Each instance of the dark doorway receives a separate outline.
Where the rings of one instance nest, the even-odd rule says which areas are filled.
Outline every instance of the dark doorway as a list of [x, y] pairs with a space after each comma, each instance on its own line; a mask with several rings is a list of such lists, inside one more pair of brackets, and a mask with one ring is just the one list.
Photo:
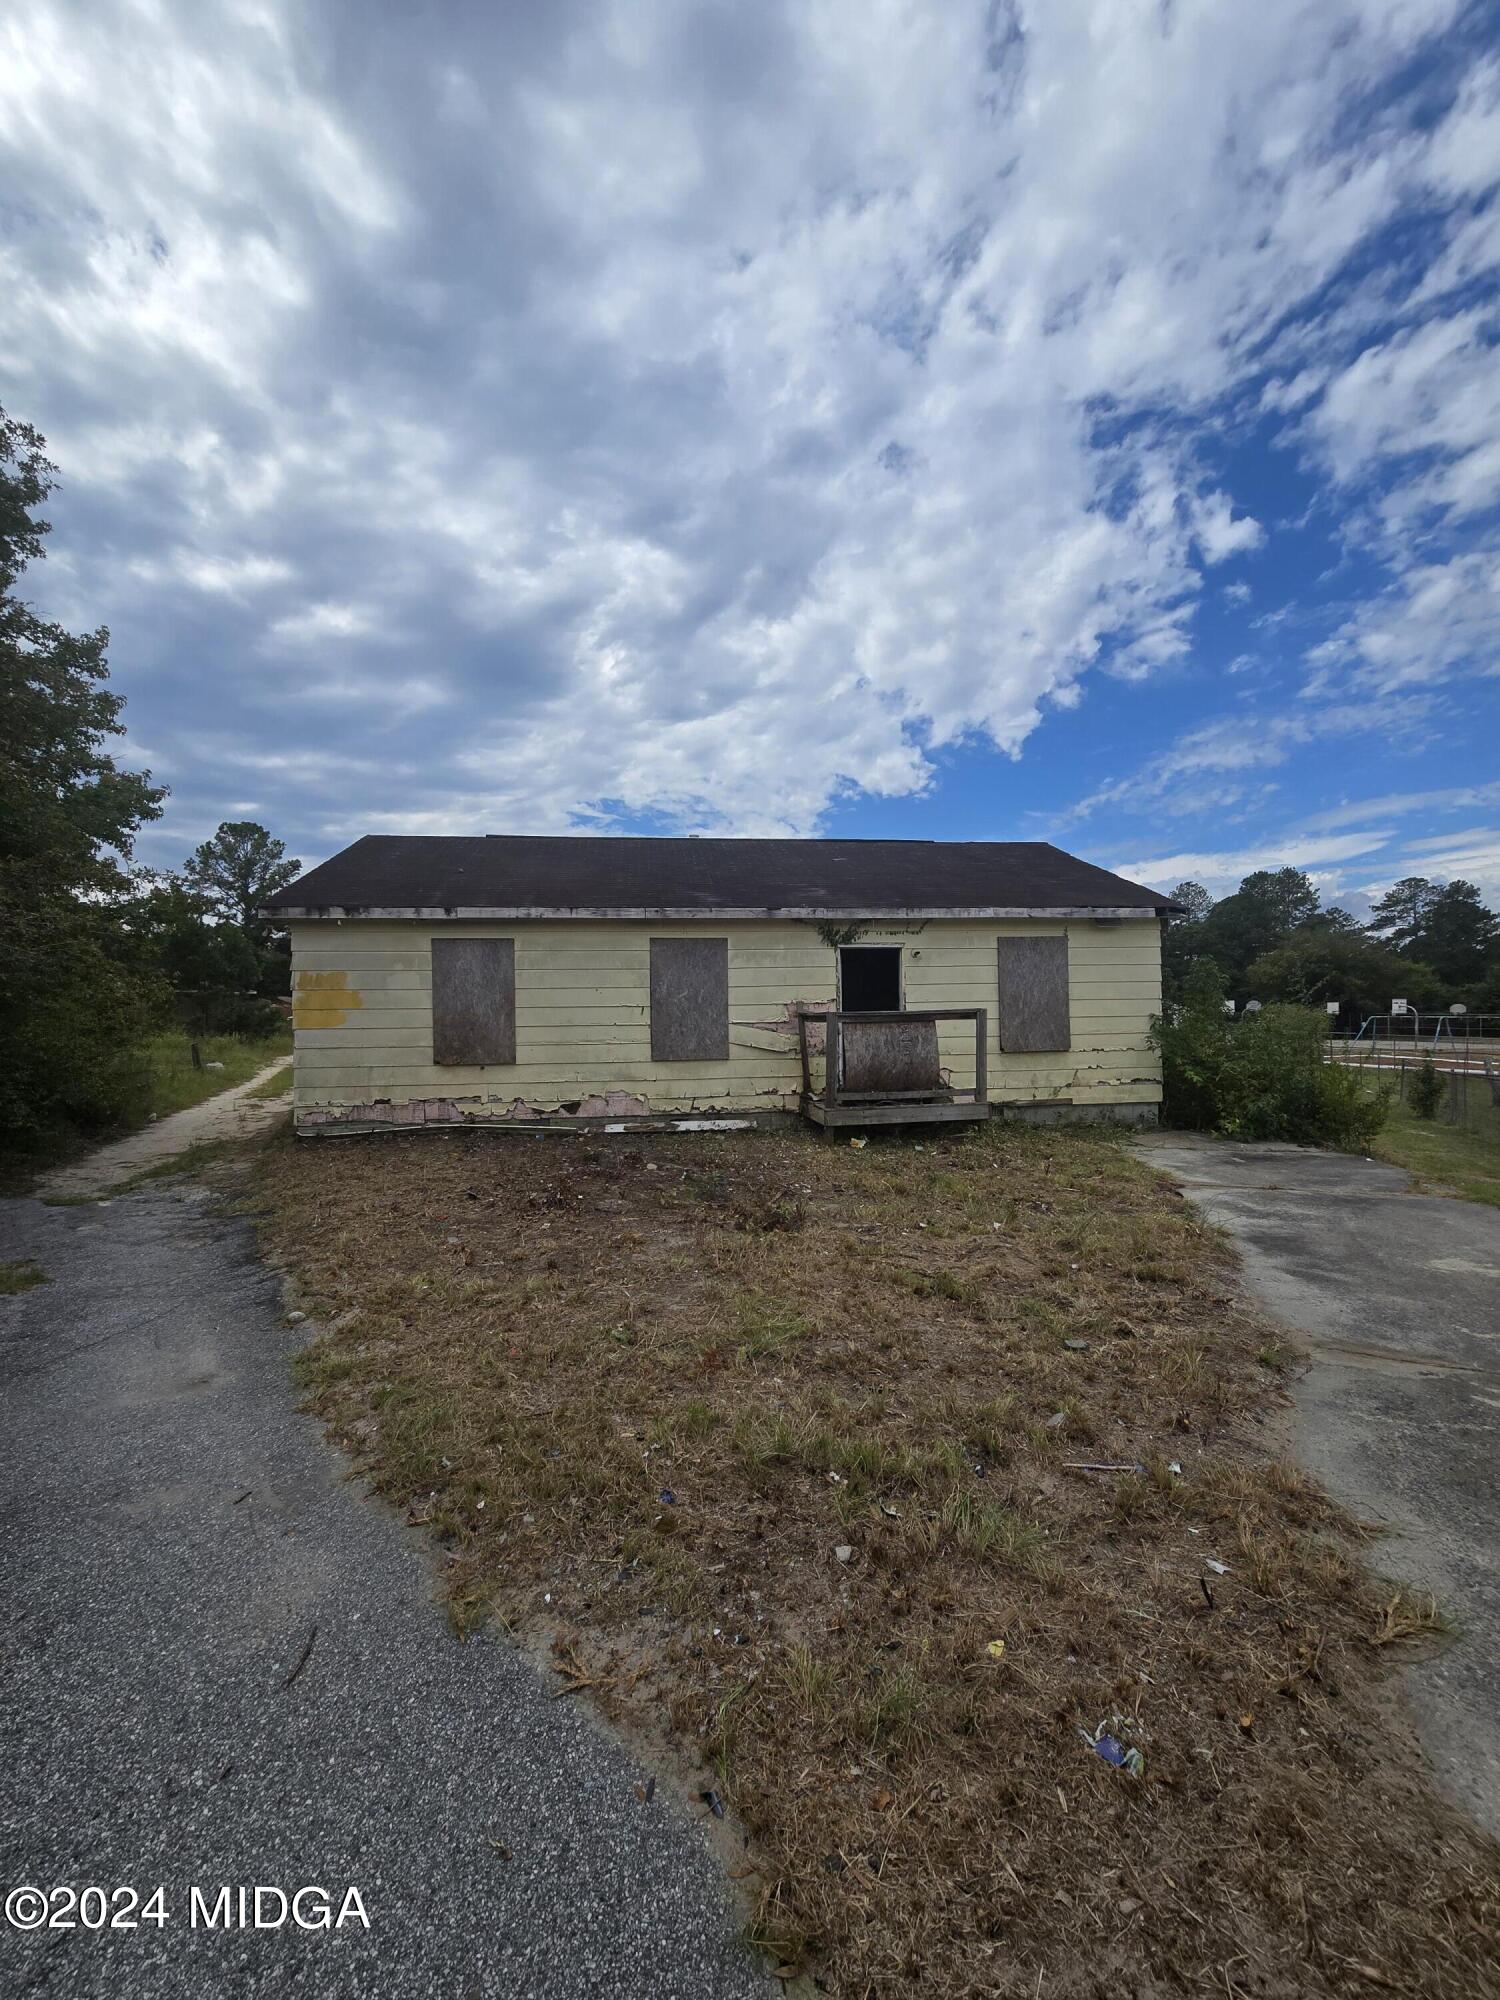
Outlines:
[[841, 947], [839, 954], [840, 1010], [858, 1012], [897, 1011], [901, 1008], [900, 974], [902, 953], [899, 947]]

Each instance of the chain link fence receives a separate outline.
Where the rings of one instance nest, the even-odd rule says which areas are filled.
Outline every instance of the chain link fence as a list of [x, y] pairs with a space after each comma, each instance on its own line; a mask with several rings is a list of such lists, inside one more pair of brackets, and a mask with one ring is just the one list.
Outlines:
[[[1484, 1068], [1437, 1068], [1444, 1087], [1436, 1112], [1437, 1122], [1500, 1134], [1500, 1067], [1490, 1061]], [[1411, 1085], [1422, 1069], [1422, 1058], [1384, 1056], [1378, 1059], [1345, 1056], [1340, 1059], [1368, 1074], [1372, 1083], [1384, 1080], [1394, 1083], [1401, 1103], [1408, 1102]]]

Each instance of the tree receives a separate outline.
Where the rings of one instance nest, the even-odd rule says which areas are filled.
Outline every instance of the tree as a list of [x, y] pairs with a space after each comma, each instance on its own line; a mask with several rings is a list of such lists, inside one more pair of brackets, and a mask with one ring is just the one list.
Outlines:
[[1364, 927], [1342, 906], [1334, 905], [1319, 910], [1301, 928], [1308, 931], [1317, 930], [1361, 934]]
[[1430, 964], [1450, 988], [1467, 989], [1484, 978], [1488, 949], [1497, 936], [1496, 916], [1482, 903], [1477, 885], [1461, 879], [1449, 882], [1433, 897], [1412, 951]]
[[1437, 894], [1436, 884], [1422, 877], [1405, 877], [1396, 882], [1373, 907], [1367, 928], [1372, 935], [1383, 938], [1397, 951], [1410, 951], [1424, 930], [1428, 914]]
[[1489, 950], [1497, 937], [1497, 920], [1482, 902], [1477, 884], [1458, 878], [1442, 886], [1420, 876], [1401, 878], [1373, 907], [1369, 931], [1388, 940], [1402, 955], [1421, 959], [1433, 968], [1448, 989], [1468, 989], [1484, 979]]
[[281, 1014], [269, 1001], [255, 997], [263, 974], [263, 957], [238, 925], [219, 919], [209, 897], [188, 887], [181, 877], [165, 874], [146, 874], [137, 879], [137, 893], [124, 912], [124, 924], [144, 961], [170, 985], [178, 1020], [194, 1034], [272, 1035], [281, 1024]]
[[1434, 1005], [1442, 985], [1429, 967], [1400, 957], [1394, 950], [1354, 926], [1326, 925], [1321, 913], [1250, 964], [1245, 982], [1256, 999], [1325, 1007], [1330, 1000], [1339, 1002], [1346, 1016], [1359, 1020], [1389, 1011], [1391, 997], [1400, 994], [1419, 1007]]
[[1181, 908], [1183, 914], [1164, 918], [1162, 937], [1162, 968], [1164, 997], [1171, 1003], [1181, 1002], [1186, 980], [1197, 954], [1197, 936], [1203, 920], [1213, 908], [1213, 901], [1205, 887], [1188, 879], [1179, 883], [1170, 893], [1169, 900]]
[[1169, 892], [1169, 900], [1181, 907], [1183, 915], [1173, 921], [1182, 922], [1200, 921], [1208, 916], [1214, 906], [1213, 898], [1201, 884], [1191, 880], [1184, 880]]
[[286, 856], [285, 844], [256, 822], [223, 822], [213, 837], [196, 848], [183, 871], [186, 885], [202, 894], [221, 919], [238, 927], [261, 959], [261, 979], [283, 991], [286, 979], [275, 977], [285, 960], [285, 953], [276, 949], [280, 936], [260, 914], [267, 899], [296, 879], [302, 863]]
[[1346, 1146], [1365, 1144], [1386, 1118], [1388, 1090], [1369, 1091], [1356, 1069], [1325, 1060], [1324, 1022], [1312, 1009], [1278, 1004], [1235, 1020], [1224, 1011], [1224, 981], [1211, 960], [1203, 959], [1189, 973], [1182, 1004], [1153, 1023], [1153, 1037], [1163, 1057], [1163, 1114], [1169, 1124], [1259, 1139], [1279, 1139]]
[[1500, 1017], [1500, 947], [1492, 947], [1483, 975], [1472, 990], [1471, 1009], [1472, 1014]]
[[1289, 867], [1273, 871], [1257, 871], [1244, 878], [1234, 895], [1220, 901], [1198, 926], [1195, 939], [1197, 954], [1211, 957], [1221, 966], [1236, 997], [1244, 990], [1245, 975], [1253, 962], [1278, 944], [1290, 932], [1315, 918], [1319, 910], [1319, 893], [1303, 871]]
[[40, 558], [50, 525], [35, 513], [51, 489], [55, 472], [38, 432], [0, 411], [0, 1127], [26, 1133], [60, 1123], [103, 1125], [124, 1114], [141, 1078], [136, 1051], [160, 1002], [159, 988], [132, 960], [118, 922], [118, 905], [128, 887], [123, 867], [141, 822], [159, 816], [164, 792], [144, 773], [121, 771], [105, 746], [121, 732], [121, 698], [105, 690], [107, 630], [76, 636], [40, 618], [14, 592], [27, 564]]
[[1408, 1093], [1408, 1100], [1419, 1118], [1425, 1121], [1434, 1121], [1446, 1090], [1446, 1078], [1438, 1071], [1431, 1055], [1424, 1055], [1416, 1073], [1412, 1079]]

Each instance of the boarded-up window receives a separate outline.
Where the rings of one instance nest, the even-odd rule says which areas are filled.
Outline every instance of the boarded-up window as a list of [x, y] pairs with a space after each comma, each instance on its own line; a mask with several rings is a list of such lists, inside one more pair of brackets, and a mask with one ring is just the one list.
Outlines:
[[729, 1046], [728, 1001], [728, 939], [652, 939], [650, 947], [650, 1015], [652, 1060], [657, 1061], [701, 1061], [727, 1058]]
[[1071, 1046], [1068, 941], [1065, 935], [1040, 937], [1003, 937], [998, 940], [998, 1020], [1000, 1049], [1011, 1054], [1066, 1050]]
[[431, 948], [433, 1062], [438, 1065], [512, 1064], [516, 1059], [514, 940], [507, 939], [433, 939]]

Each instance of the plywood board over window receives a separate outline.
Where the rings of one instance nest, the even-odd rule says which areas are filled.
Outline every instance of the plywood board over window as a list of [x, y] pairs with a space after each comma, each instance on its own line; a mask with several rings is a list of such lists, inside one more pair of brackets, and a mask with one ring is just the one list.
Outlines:
[[515, 1064], [516, 1058], [516, 1019], [514, 941], [510, 939], [434, 939], [431, 944], [433, 1061], [435, 1065]]
[[729, 1054], [728, 938], [660, 938], [650, 940], [650, 1022], [652, 1059], [657, 1062], [723, 1060]]
[[1071, 1046], [1068, 939], [1065, 935], [1030, 938], [1005, 936], [998, 940], [998, 1021], [1000, 1050], [1009, 1053], [1029, 1053], [1066, 1050]]

